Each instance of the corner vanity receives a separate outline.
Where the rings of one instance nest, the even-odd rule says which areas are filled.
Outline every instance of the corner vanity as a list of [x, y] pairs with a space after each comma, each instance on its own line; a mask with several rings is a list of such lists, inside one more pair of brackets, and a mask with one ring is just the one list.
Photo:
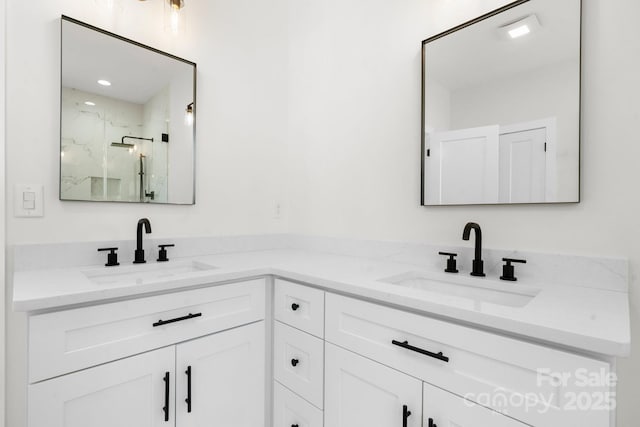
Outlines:
[[[488, 269], [486, 278], [469, 277], [470, 260], [463, 254], [458, 275], [432, 269], [445, 263], [434, 248], [422, 266], [415, 262], [418, 251], [393, 258], [355, 255], [344, 250], [333, 253], [301, 246], [172, 258], [170, 262], [100, 267], [96, 265], [17, 270], [14, 280], [14, 309], [28, 314], [28, 427], [177, 426], [281, 427], [424, 426], [615, 426], [615, 358], [629, 354], [629, 326], [625, 260], [566, 257], [563, 261], [578, 269], [568, 283], [553, 283], [548, 277], [566, 275], [557, 265], [545, 265], [553, 256], [517, 253], [531, 260], [516, 283], [497, 281], [499, 251], [485, 251]], [[24, 247], [18, 257], [33, 249]], [[598, 288], [600, 279], [610, 282]]]

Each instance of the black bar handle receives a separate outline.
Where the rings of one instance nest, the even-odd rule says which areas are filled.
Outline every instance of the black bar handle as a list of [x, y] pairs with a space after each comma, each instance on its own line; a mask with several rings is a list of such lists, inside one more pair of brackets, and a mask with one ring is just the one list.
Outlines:
[[163, 380], [165, 383], [165, 395], [163, 411], [164, 411], [164, 421], [167, 422], [169, 421], [169, 406], [170, 384], [170, 373], [166, 372], [164, 377]]
[[407, 427], [408, 423], [408, 417], [411, 415], [411, 411], [408, 410], [408, 406], [407, 405], [403, 405], [403, 427]]
[[292, 424], [291, 427], [299, 427], [299, 425], [297, 424]]
[[157, 322], [153, 323], [153, 327], [161, 326], [164, 325], [177, 322], [186, 320], [202, 316], [202, 313], [194, 313], [196, 314], [189, 313], [188, 315], [168, 320], [160, 320]]
[[432, 418], [429, 418], [428, 421], [428, 427], [437, 427], [437, 426]]
[[444, 356], [442, 352], [436, 353], [431, 352], [414, 346], [409, 345], [407, 341], [400, 342], [392, 339], [392, 344], [406, 349], [412, 351], [446, 362], [449, 362], [449, 357]]
[[186, 371], [184, 372], [187, 376], [187, 397], [185, 401], [187, 405], [187, 413], [191, 413], [192, 404], [191, 391], [191, 366], [188, 366]]

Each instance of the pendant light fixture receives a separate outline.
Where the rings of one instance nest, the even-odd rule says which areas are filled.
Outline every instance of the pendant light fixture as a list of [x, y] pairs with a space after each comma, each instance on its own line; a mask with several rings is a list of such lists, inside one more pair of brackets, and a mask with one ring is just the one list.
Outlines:
[[192, 126], [194, 122], [194, 114], [193, 107], [194, 109], [194, 104], [193, 102], [189, 104], [188, 104], [186, 109], [185, 118], [185, 124], [188, 126]]
[[184, 0], [164, 0], [165, 4], [165, 26], [172, 34], [177, 35], [184, 32], [185, 26], [185, 20], [184, 13], [181, 11], [184, 7]]

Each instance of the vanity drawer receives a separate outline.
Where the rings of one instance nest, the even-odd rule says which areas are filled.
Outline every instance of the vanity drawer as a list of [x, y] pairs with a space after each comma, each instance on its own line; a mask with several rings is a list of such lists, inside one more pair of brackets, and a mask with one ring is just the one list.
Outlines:
[[321, 338], [324, 336], [324, 292], [307, 286], [297, 284], [280, 279], [275, 279], [275, 290], [274, 313], [277, 320]]
[[274, 383], [274, 426], [283, 427], [295, 426], [302, 427], [323, 427], [323, 412], [306, 401], [276, 381]]
[[31, 383], [146, 351], [264, 319], [265, 307], [265, 279], [248, 281], [191, 290], [31, 316], [29, 320], [29, 382]]
[[276, 321], [274, 325], [274, 378], [291, 390], [322, 410], [323, 407], [323, 384], [324, 362], [324, 342], [318, 338]]
[[[581, 381], [585, 375], [608, 376], [611, 367], [608, 363], [534, 344], [371, 303], [327, 293], [326, 298], [326, 341], [336, 344], [449, 391], [497, 410], [507, 412], [510, 416], [536, 426], [580, 425], [585, 426], [609, 426], [610, 414], [609, 410], [577, 410], [575, 397], [585, 396], [597, 404], [601, 395], [611, 390], [608, 384], [584, 386]], [[568, 382], [558, 381], [557, 374], [564, 375]], [[529, 401], [528, 405], [518, 402]]]

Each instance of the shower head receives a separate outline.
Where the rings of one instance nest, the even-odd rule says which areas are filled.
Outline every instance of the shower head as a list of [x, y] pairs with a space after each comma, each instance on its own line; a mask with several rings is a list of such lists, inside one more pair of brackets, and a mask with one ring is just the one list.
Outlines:
[[112, 147], [116, 147], [123, 148], [132, 149], [135, 147], [134, 144], [124, 143], [112, 142], [111, 145]]

